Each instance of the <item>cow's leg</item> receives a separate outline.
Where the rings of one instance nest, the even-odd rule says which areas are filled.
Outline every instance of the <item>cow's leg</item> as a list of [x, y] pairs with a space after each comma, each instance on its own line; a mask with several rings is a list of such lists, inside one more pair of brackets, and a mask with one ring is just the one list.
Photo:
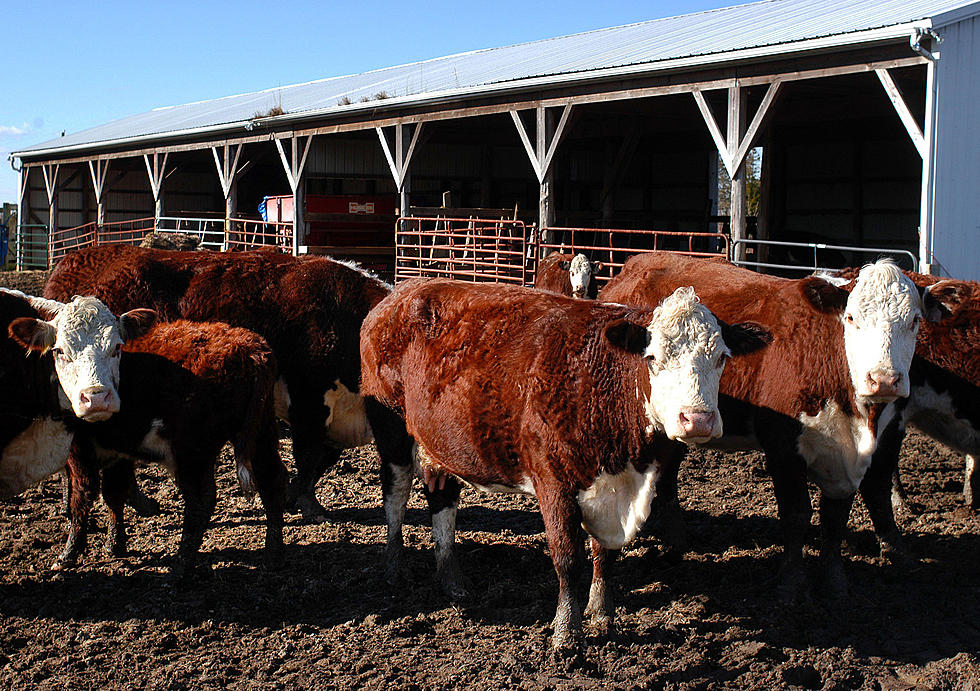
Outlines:
[[888, 433], [881, 436], [870, 465], [860, 485], [860, 492], [871, 519], [879, 544], [881, 556], [892, 561], [903, 562], [907, 556], [901, 533], [896, 524], [892, 500], [893, 478], [897, 476], [900, 450], [905, 431], [900, 428], [897, 434]]
[[902, 511], [906, 514], [910, 514], [915, 513], [908, 502], [907, 493], [901, 479], [898, 467], [896, 467], [892, 476], [891, 493], [891, 503], [894, 511]]
[[[290, 409], [290, 423], [292, 427], [294, 457], [297, 475], [290, 483], [286, 503], [287, 511], [301, 513], [305, 521], [320, 523], [326, 521], [326, 510], [317, 500], [315, 495], [316, 485], [325, 472], [337, 462], [341, 454], [341, 449], [326, 444], [325, 429], [326, 417], [322, 403], [310, 404], [306, 406], [298, 405], [294, 403]], [[317, 410], [307, 410], [312, 405], [317, 406]]]
[[403, 549], [403, 538], [402, 529], [406, 507], [410, 496], [414, 474], [413, 440], [408, 434], [403, 421], [399, 416], [370, 397], [365, 397], [365, 410], [370, 423], [381, 462], [380, 470], [384, 511], [387, 528], [386, 551], [386, 576], [389, 583], [395, 584], [401, 576]]
[[688, 449], [683, 443], [672, 444], [669, 451], [660, 462], [662, 466], [656, 485], [656, 491], [651, 513], [659, 519], [660, 526], [659, 537], [664, 541], [668, 552], [680, 556], [687, 551], [688, 544], [686, 527], [678, 496], [678, 481], [679, 471]]
[[841, 547], [848, 519], [854, 498], [854, 494], [841, 498], [831, 498], [822, 492], [820, 506], [821, 529], [823, 538], [822, 547], [823, 576], [825, 593], [831, 598], [842, 598], [847, 596], [847, 582], [841, 552]]
[[144, 493], [140, 487], [137, 481], [135, 472], [130, 472], [130, 484], [127, 489], [126, 503], [140, 516], [145, 518], [159, 515], [162, 511], [160, 504], [153, 498]]
[[536, 492], [542, 514], [546, 536], [559, 583], [558, 607], [552, 624], [554, 633], [551, 647], [556, 650], [576, 647], [581, 636], [582, 615], [575, 589], [579, 567], [583, 559], [583, 541], [581, 537], [581, 513], [578, 504], [570, 494], [558, 488], [536, 486]]
[[455, 546], [455, 525], [461, 486], [455, 477], [447, 476], [443, 486], [437, 486], [433, 491], [426, 485], [423, 489], [429, 508], [432, 519], [432, 534], [438, 575], [444, 592], [452, 599], [462, 599], [468, 596], [456, 555]]
[[71, 490], [69, 532], [66, 544], [61, 554], [52, 565], [52, 570], [59, 570], [76, 564], [86, 547], [91, 509], [99, 493], [100, 486], [99, 467], [94, 450], [89, 442], [83, 440], [76, 436], [70, 448], [67, 463], [67, 472]]
[[[283, 551], [283, 529], [285, 500], [288, 482], [288, 474], [279, 456], [277, 427], [274, 422], [258, 431], [253, 445], [254, 451], [250, 464], [253, 472], [256, 486], [266, 514], [265, 555], [268, 563], [272, 566]], [[236, 444], [236, 456], [239, 448]]]
[[774, 454], [766, 451], [766, 464], [773, 481], [783, 539], [784, 554], [779, 574], [778, 593], [782, 600], [793, 600], [802, 593], [805, 586], [805, 572], [803, 560], [803, 547], [812, 512], [807, 484], [805, 460], [797, 454], [791, 453]]
[[216, 504], [216, 491], [214, 473], [214, 462], [216, 452], [209, 456], [200, 455], [178, 458], [177, 483], [184, 501], [184, 508], [181, 537], [176, 561], [171, 574], [178, 580], [183, 580], [190, 576], [198, 564], [199, 551], [202, 544], [205, 531], [209, 523]]
[[588, 603], [584, 613], [590, 624], [604, 631], [608, 631], [613, 622], [614, 612], [614, 606], [607, 582], [608, 570], [619, 554], [619, 550], [606, 550], [595, 538], [591, 538], [591, 543], [593, 570], [593, 576], [590, 588]]
[[106, 550], [113, 556], [125, 556], [127, 549], [127, 539], [124, 515], [124, 508], [134, 476], [133, 463], [126, 461], [120, 461], [103, 469], [103, 479], [102, 486], [103, 500], [110, 512], [110, 524], [107, 534]]
[[965, 458], [966, 463], [965, 468], [964, 488], [963, 491], [965, 500], [970, 509], [975, 512], [980, 510], [980, 473], [976, 473], [976, 460], [974, 455], [968, 454]]
[[63, 476], [62, 489], [62, 503], [61, 512], [63, 516], [70, 519], [71, 515], [71, 502], [72, 488], [71, 479], [68, 467], [66, 466], [62, 472]]

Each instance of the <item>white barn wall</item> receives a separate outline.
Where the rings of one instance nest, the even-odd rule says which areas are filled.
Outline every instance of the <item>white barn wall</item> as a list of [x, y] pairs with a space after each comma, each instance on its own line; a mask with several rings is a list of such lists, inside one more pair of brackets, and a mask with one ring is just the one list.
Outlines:
[[980, 280], [980, 18], [974, 17], [937, 29], [945, 41], [939, 46], [941, 57], [937, 64], [938, 99], [937, 103], [933, 243], [934, 273], [963, 279]]

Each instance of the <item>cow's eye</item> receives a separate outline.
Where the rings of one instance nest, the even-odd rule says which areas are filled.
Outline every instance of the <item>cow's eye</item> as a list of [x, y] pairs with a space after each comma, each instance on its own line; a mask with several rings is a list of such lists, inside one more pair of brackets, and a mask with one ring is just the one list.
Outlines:
[[112, 352], [112, 357], [119, 357], [121, 353], [121, 344], [117, 344], [114, 348]]
[[726, 354], [721, 354], [716, 362], [716, 368], [720, 368], [724, 366], [729, 356]]
[[63, 350], [60, 348], [52, 348], [52, 353], [57, 356], [63, 356]]
[[662, 363], [658, 361], [655, 357], [652, 356], [648, 358], [649, 365], [652, 371], [656, 373], [662, 371], [664, 367]]
[[855, 324], [855, 320], [852, 314], [848, 313], [845, 315], [845, 319], [847, 323], [853, 325]]

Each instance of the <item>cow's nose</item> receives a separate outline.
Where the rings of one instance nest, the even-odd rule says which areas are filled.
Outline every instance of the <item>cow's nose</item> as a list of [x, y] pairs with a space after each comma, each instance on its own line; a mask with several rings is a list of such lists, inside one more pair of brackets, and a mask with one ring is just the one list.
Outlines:
[[678, 424], [683, 437], [710, 437], [714, 429], [715, 416], [715, 412], [710, 412], [687, 410], [683, 410], [679, 413]]
[[80, 391], [80, 396], [81, 412], [86, 415], [103, 412], [114, 412], [112, 405], [114, 397], [110, 389], [103, 387], [94, 387]]
[[869, 391], [872, 395], [886, 397], [897, 397], [899, 394], [899, 385], [901, 384], [903, 377], [902, 373], [891, 370], [877, 370], [868, 373], [867, 378], [867, 383]]

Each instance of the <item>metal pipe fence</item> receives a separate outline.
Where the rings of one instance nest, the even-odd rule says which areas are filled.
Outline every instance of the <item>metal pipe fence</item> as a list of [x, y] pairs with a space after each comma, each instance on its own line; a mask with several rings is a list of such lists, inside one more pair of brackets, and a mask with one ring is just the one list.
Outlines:
[[543, 230], [551, 238], [547, 241], [540, 239], [536, 244], [538, 262], [552, 251], [582, 253], [591, 260], [601, 262], [601, 267], [592, 277], [601, 284], [608, 282], [632, 255], [659, 251], [663, 251], [693, 256], [729, 258], [731, 244], [728, 236], [719, 233], [629, 229], [550, 227]]
[[499, 282], [526, 285], [533, 270], [534, 253], [529, 241], [527, 229], [523, 221], [461, 218], [421, 217], [402, 217], [395, 222], [395, 282], [416, 277], [445, 277], [476, 282]]
[[40, 224], [19, 224], [16, 232], [15, 264], [16, 270], [48, 269], [48, 229], [46, 225]]
[[[821, 243], [805, 243], [781, 241], [746, 239], [738, 239], [733, 242], [732, 255], [732, 263], [754, 269], [773, 269], [811, 273], [818, 271], [833, 271], [850, 266], [856, 266], [881, 257], [892, 257], [901, 268], [918, 271], [918, 262], [916, 257], [911, 251], [888, 248], [872, 248]], [[755, 246], [753, 260], [736, 259], [739, 246]], [[784, 263], [777, 261], [768, 261], [772, 256], [792, 258], [792, 263]], [[832, 257], [835, 261], [821, 263], [819, 259], [820, 252], [826, 257], [828, 253], [834, 253]], [[761, 250], [771, 247], [776, 251], [767, 251], [765, 260], [759, 260]], [[801, 263], [803, 253], [812, 258], [812, 262], [808, 264]], [[830, 266], [831, 262], [838, 266]]]

